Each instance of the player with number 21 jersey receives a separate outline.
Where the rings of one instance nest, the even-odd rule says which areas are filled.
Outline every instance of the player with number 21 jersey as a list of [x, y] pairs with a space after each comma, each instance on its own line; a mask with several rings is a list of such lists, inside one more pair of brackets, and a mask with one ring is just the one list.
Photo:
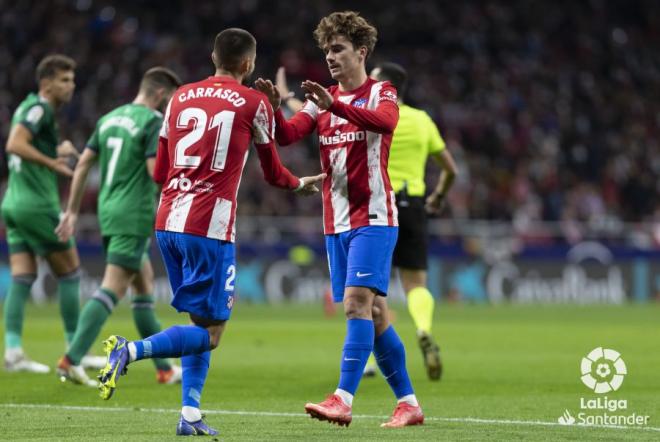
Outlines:
[[130, 342], [116, 334], [106, 340], [107, 365], [100, 375], [102, 395], [107, 399], [111, 397], [128, 364], [139, 360], [152, 358], [181, 357], [183, 373], [182, 384], [182, 410], [176, 433], [180, 435], [218, 435], [217, 431], [206, 424], [201, 415], [200, 402], [210, 363], [210, 352], [218, 346], [233, 307], [236, 271], [234, 240], [235, 236], [236, 196], [251, 139], [255, 144], [266, 180], [276, 187], [295, 190], [304, 196], [319, 192], [315, 185], [326, 176], [296, 178], [281, 164], [273, 141], [274, 123], [272, 108], [266, 95], [242, 85], [243, 80], [253, 72], [256, 55], [256, 39], [244, 29], [229, 28], [216, 35], [212, 57], [216, 69], [215, 75], [204, 80], [183, 86], [174, 93], [167, 108], [160, 134], [154, 179], [163, 185], [156, 221], [156, 237], [167, 271], [173, 294], [172, 305], [180, 312], [187, 312], [193, 325], [174, 326], [143, 340]]
[[273, 131], [273, 113], [268, 100], [262, 93], [244, 86], [230, 76], [212, 77], [196, 83], [185, 85], [175, 93], [168, 107], [160, 134], [160, 143], [154, 180], [163, 183], [161, 201], [156, 220], [156, 230], [188, 233], [233, 242], [235, 237], [234, 227], [236, 208], [236, 196], [243, 168], [247, 158], [250, 138], [253, 137], [266, 181], [278, 187], [293, 189], [299, 187], [299, 180], [280, 164], [272, 139]]

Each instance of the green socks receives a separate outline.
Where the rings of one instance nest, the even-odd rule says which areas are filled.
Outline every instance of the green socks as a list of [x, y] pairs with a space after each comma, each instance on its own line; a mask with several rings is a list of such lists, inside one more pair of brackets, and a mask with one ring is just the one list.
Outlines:
[[[117, 296], [111, 291], [101, 287], [83, 307], [75, 334], [68, 351], [67, 356], [73, 365], [78, 365], [87, 353], [97, 338], [102, 328], [118, 301]], [[161, 331], [161, 326], [155, 315], [153, 308], [154, 297], [150, 295], [140, 295], [133, 298], [132, 309], [134, 321], [141, 337], [146, 338]], [[171, 363], [166, 359], [153, 359], [157, 369], [167, 370], [171, 369]]]
[[435, 303], [432, 295], [426, 287], [416, 287], [408, 292], [407, 297], [408, 308], [418, 331], [421, 331], [430, 334], [431, 330], [434, 306]]
[[80, 271], [76, 270], [68, 274], [58, 277], [58, 295], [60, 307], [60, 313], [63, 321], [66, 341], [68, 346], [72, 342], [78, 322], [79, 307]]
[[[5, 348], [20, 348], [22, 344], [22, 333], [25, 304], [29, 298], [31, 287], [37, 275], [27, 274], [13, 277], [10, 286], [4, 305], [5, 337]], [[79, 309], [79, 296], [80, 274], [78, 270], [58, 278], [58, 294], [60, 306], [60, 311], [64, 326], [65, 335], [67, 344], [71, 342], [77, 326]]]
[[20, 348], [22, 344], [22, 333], [25, 305], [30, 295], [31, 287], [37, 276], [33, 274], [26, 274], [12, 277], [7, 296], [4, 303], [5, 342], [5, 349], [14, 348]]
[[[161, 331], [161, 326], [155, 314], [154, 307], [154, 296], [147, 294], [133, 295], [132, 305], [132, 309], [134, 321], [140, 335], [143, 339], [158, 333]], [[168, 359], [155, 358], [153, 361], [157, 369], [162, 370], [171, 370], [171, 365]]]
[[75, 334], [68, 351], [66, 355], [73, 365], [79, 365], [81, 360], [87, 353], [98, 336], [105, 322], [110, 315], [114, 307], [118, 303], [117, 296], [112, 292], [104, 288], [100, 288], [95, 293], [91, 299], [87, 301], [83, 308]]

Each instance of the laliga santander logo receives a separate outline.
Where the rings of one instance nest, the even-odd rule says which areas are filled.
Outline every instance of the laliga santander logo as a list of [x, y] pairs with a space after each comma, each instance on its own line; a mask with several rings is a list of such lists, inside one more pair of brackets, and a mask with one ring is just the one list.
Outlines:
[[626, 365], [618, 352], [611, 349], [605, 349], [598, 347], [591, 351], [586, 357], [582, 358], [581, 364], [582, 382], [596, 393], [601, 394], [618, 390], [622, 384], [627, 371]]
[[[612, 426], [624, 427], [629, 426], [641, 426], [648, 425], [650, 416], [628, 411], [628, 401], [624, 399], [614, 399], [604, 395], [593, 398], [580, 397], [580, 409], [576, 415], [572, 415], [567, 408], [558, 419], [559, 425]], [[614, 350], [597, 347], [581, 360], [581, 380], [593, 392], [600, 395], [619, 390], [627, 373], [626, 365], [621, 357], [620, 353]]]

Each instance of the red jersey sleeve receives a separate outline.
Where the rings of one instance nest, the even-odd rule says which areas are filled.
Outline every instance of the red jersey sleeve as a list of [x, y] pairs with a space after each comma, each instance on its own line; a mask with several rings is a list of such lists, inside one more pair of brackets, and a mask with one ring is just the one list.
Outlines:
[[365, 109], [349, 105], [335, 99], [328, 110], [334, 114], [366, 130], [378, 133], [392, 133], [398, 124], [399, 112], [397, 102], [397, 96], [396, 89], [388, 82], [384, 82], [376, 98], [377, 102], [375, 109]]
[[298, 112], [289, 120], [286, 119], [280, 107], [275, 113], [275, 137], [279, 145], [288, 145], [293, 143], [312, 133], [316, 126], [316, 116], [319, 110], [314, 103], [307, 101], [304, 105], [303, 109]]
[[253, 140], [258, 154], [261, 167], [263, 171], [265, 180], [273, 186], [288, 189], [295, 189], [299, 187], [300, 180], [296, 177], [282, 164], [273, 141], [274, 123], [272, 108], [269, 104], [262, 100], [259, 105], [253, 121]]
[[163, 185], [167, 179], [169, 168], [169, 163], [168, 142], [167, 138], [159, 137], [158, 150], [157, 149], [156, 162], [154, 172], [153, 179], [157, 184]]
[[168, 149], [169, 129], [169, 120], [172, 102], [172, 99], [170, 99], [164, 115], [162, 124], [160, 129], [158, 145], [156, 157], [156, 161], [153, 178], [156, 183], [163, 185], [167, 178], [169, 171], [169, 153]]
[[264, 173], [264, 177], [268, 183], [276, 187], [288, 189], [297, 189], [300, 183], [300, 179], [293, 175], [287, 168], [283, 166], [279, 157], [274, 143], [272, 141], [271, 143], [262, 145], [255, 144], [258, 154], [261, 166]]

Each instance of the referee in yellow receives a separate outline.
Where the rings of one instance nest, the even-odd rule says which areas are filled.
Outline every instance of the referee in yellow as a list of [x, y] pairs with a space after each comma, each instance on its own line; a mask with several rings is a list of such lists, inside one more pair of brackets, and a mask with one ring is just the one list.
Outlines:
[[[398, 267], [401, 282], [407, 298], [408, 309], [416, 326], [419, 345], [422, 351], [428, 376], [433, 380], [441, 379], [442, 367], [439, 349], [431, 334], [435, 300], [427, 287], [427, 251], [428, 247], [427, 214], [438, 214], [442, 208], [447, 194], [457, 174], [457, 168], [454, 160], [432, 119], [425, 111], [408, 106], [402, 101], [406, 91], [407, 74], [404, 68], [394, 63], [382, 63], [372, 70], [370, 76], [378, 81], [387, 80], [398, 90], [399, 106], [399, 121], [394, 133], [389, 156], [388, 172], [396, 197], [399, 225], [399, 234], [393, 257], [393, 265]], [[427, 157], [432, 157], [441, 169], [437, 184], [425, 200], [425, 173]]]

